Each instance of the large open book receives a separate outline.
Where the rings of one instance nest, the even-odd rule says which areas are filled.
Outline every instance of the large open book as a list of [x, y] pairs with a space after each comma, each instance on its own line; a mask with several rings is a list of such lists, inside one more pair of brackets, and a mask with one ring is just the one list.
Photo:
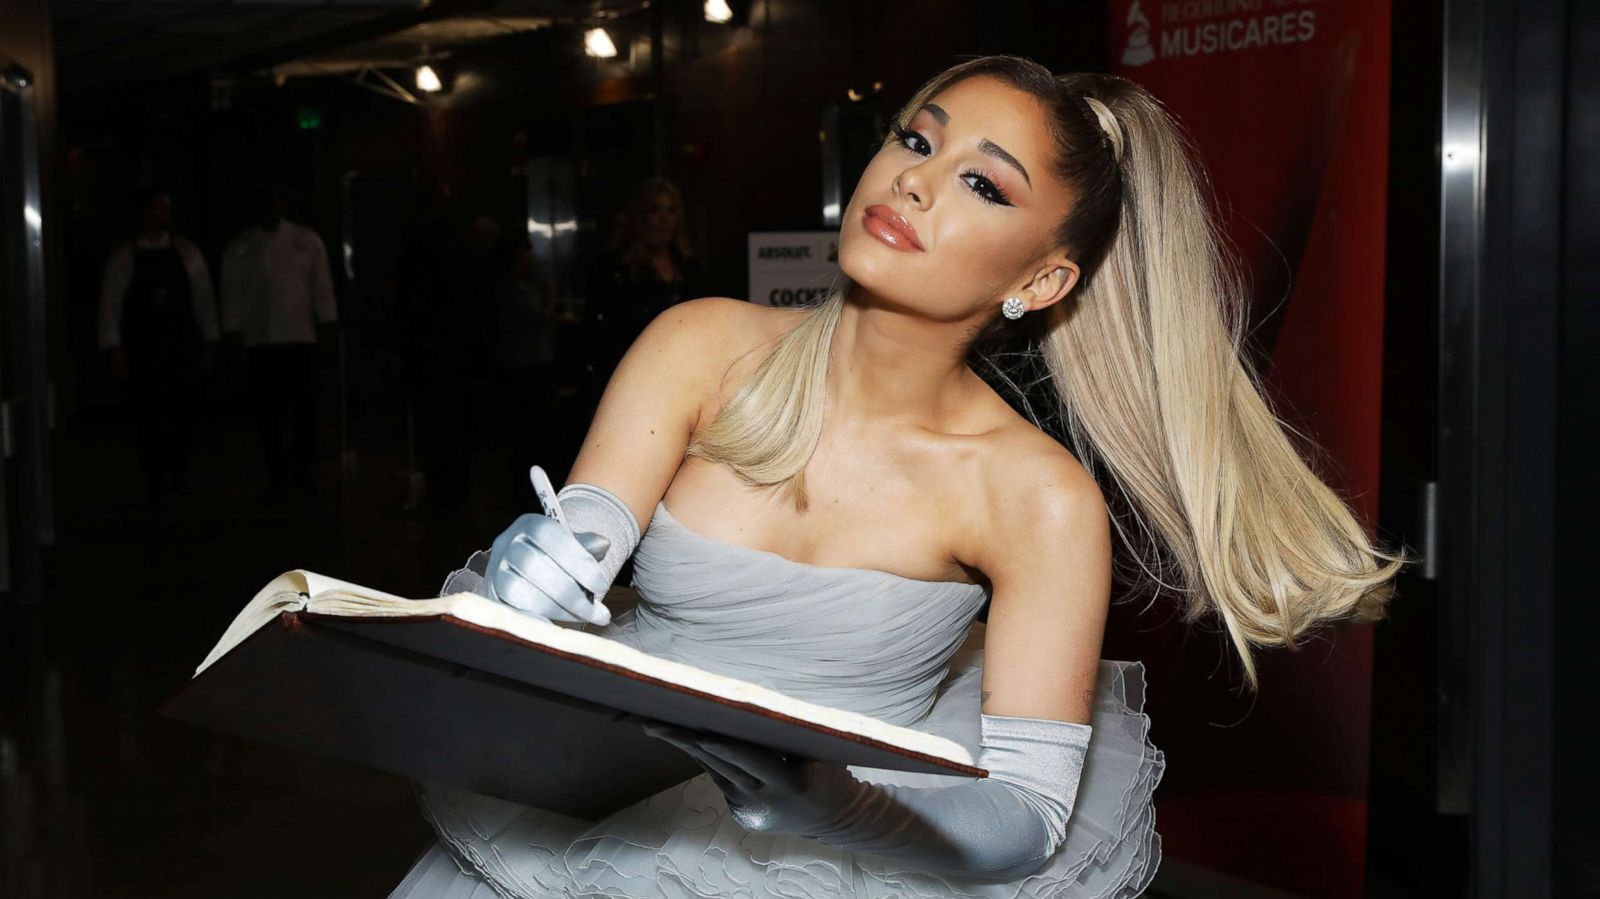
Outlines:
[[163, 713], [209, 727], [584, 818], [601, 817], [702, 772], [697, 763], [668, 744], [642, 733], [641, 723], [653, 719], [748, 740], [803, 757], [857, 766], [986, 777], [966, 748], [950, 739], [793, 698], [767, 688], [640, 652], [613, 639], [531, 617], [470, 592], [413, 601], [305, 571], [291, 571], [271, 581], [238, 615], [184, 690], [164, 706]]

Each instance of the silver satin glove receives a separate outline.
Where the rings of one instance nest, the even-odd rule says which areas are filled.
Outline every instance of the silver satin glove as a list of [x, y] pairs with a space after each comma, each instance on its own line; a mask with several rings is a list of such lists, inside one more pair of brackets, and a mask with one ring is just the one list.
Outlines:
[[1020, 879], [1041, 869], [1064, 840], [1092, 730], [1089, 724], [981, 714], [981, 749], [977, 765], [988, 770], [990, 777], [944, 787], [914, 787], [875, 784], [859, 780], [843, 765], [791, 758], [758, 744], [654, 722], [645, 731], [679, 747], [700, 762], [726, 798], [732, 816], [746, 830], [803, 835], [829, 845], [877, 855], [935, 873], [1005, 882]]
[[615, 576], [639, 543], [639, 527], [627, 505], [609, 491], [594, 485], [579, 483], [566, 486], [557, 494], [572, 530], [544, 514], [523, 514], [494, 540], [478, 592], [532, 615], [554, 621], [586, 623], [602, 626], [610, 623], [610, 613], [602, 601]]

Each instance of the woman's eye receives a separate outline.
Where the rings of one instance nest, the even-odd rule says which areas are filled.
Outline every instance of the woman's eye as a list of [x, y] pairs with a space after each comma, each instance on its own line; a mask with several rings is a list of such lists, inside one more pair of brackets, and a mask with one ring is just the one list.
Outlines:
[[914, 140], [920, 142], [925, 148], [928, 142], [921, 134], [913, 130], [897, 127], [894, 132], [898, 143], [907, 149], [919, 155], [927, 155], [931, 150], [931, 146], [925, 150], [919, 149], [913, 145], [907, 145], [907, 140]]
[[987, 202], [1003, 205], [1010, 205], [1009, 200], [1005, 193], [986, 176], [974, 173], [967, 173], [961, 177], [975, 179], [968, 183], [979, 196]]

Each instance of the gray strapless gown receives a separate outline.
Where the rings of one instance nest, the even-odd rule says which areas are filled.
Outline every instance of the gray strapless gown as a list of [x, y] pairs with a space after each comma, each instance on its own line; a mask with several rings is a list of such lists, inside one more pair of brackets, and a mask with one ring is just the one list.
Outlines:
[[[1164, 754], [1149, 741], [1142, 663], [1102, 660], [1090, 743], [1066, 840], [1044, 870], [1004, 885], [939, 876], [794, 836], [746, 832], [731, 820], [721, 793], [704, 773], [598, 821], [586, 821], [433, 784], [418, 784], [423, 810], [440, 837], [391, 894], [391, 899], [494, 899], [500, 897], [675, 899], [682, 897], [800, 897], [804, 899], [915, 897], [1067, 897], [1078, 899], [1138, 896], [1148, 885], [1161, 859], [1152, 795], [1165, 769]], [[819, 567], [700, 535], [680, 523], [659, 503], [634, 556], [637, 604], [603, 628], [586, 628], [647, 652], [758, 683], [808, 701], [851, 710], [954, 739], [977, 756], [984, 625], [974, 620], [986, 597], [980, 585], [918, 580], [871, 569]], [[855, 776], [878, 783], [939, 787], [969, 778], [850, 767]]]

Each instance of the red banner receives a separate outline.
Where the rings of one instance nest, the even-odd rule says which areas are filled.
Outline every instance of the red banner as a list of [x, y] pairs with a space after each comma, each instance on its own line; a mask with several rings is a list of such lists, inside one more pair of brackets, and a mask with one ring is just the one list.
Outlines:
[[[1252, 343], [1276, 410], [1323, 449], [1314, 465], [1369, 525], [1377, 520], [1390, 42], [1388, 0], [1111, 0], [1109, 20], [1112, 70], [1151, 89], [1189, 129], [1212, 180], [1225, 223], [1253, 282]], [[1362, 895], [1371, 672], [1371, 631], [1350, 629], [1319, 638], [1308, 651], [1263, 656], [1261, 696], [1216, 698], [1218, 642], [1196, 649], [1171, 633], [1160, 637], [1150, 710], [1171, 765], [1157, 804], [1166, 853], [1309, 896]]]

